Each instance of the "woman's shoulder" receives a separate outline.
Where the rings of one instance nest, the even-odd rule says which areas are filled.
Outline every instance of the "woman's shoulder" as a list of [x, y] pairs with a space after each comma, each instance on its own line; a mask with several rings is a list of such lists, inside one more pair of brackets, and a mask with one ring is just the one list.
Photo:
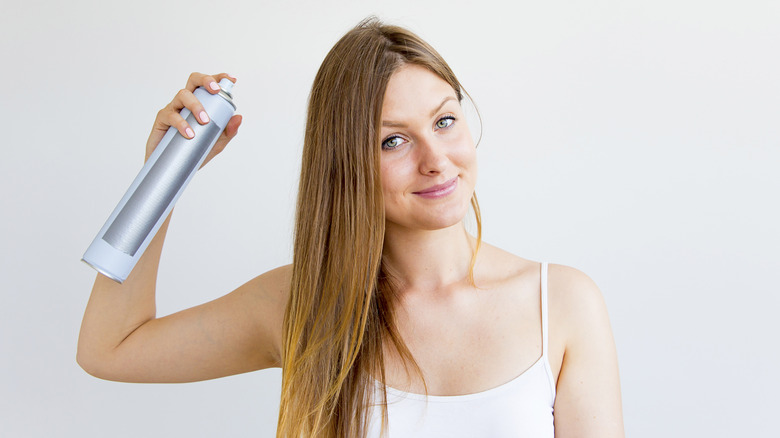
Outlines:
[[292, 276], [292, 272], [293, 264], [285, 264], [287, 265], [282, 265], [265, 272], [256, 278], [261, 278], [266, 282], [282, 285], [287, 285], [288, 287]]
[[620, 389], [616, 350], [605, 302], [600, 289], [590, 277], [581, 271], [569, 266], [550, 264], [548, 272], [549, 318], [549, 360], [556, 382], [556, 429], [577, 430], [585, 428], [601, 431], [600, 436], [623, 436], [620, 402]]
[[289, 294], [292, 275], [292, 265], [288, 264], [274, 268], [257, 276], [240, 287], [239, 290], [243, 289], [245, 293], [247, 293], [258, 296], [262, 296], [267, 299], [274, 299], [285, 303]]
[[262, 368], [273, 366], [280, 366], [281, 360], [283, 322], [290, 291], [290, 286], [292, 274], [292, 265], [285, 265], [270, 270], [256, 276], [214, 303], [223, 302], [222, 306], [214, 307], [228, 309], [223, 313], [230, 314], [233, 325], [237, 332], [244, 333], [256, 345], [266, 345], [267, 359]]
[[484, 278], [494, 281], [505, 281], [522, 277], [538, 275], [540, 264], [539, 262], [523, 258], [510, 252], [485, 242], [482, 242], [478, 253], [477, 266], [482, 268], [482, 274]]
[[281, 329], [281, 322], [289, 298], [292, 270], [290, 265], [284, 265], [265, 272], [248, 281], [226, 296], [230, 300], [247, 312], [255, 314], [254, 318], [265, 319], [280, 327], [274, 327], [275, 331]]
[[[587, 325], [606, 318], [606, 308], [602, 294], [595, 282], [586, 274], [577, 268], [560, 264], [548, 263], [547, 278], [547, 285], [549, 308], [552, 317], [574, 330], [583, 325]], [[505, 280], [524, 278], [537, 284], [541, 279], [541, 262], [524, 258], [492, 245], [484, 243], [480, 250], [483, 266], [488, 266], [492, 278], [497, 280], [501, 279]]]
[[548, 293], [552, 304], [553, 300], [559, 310], [569, 317], [579, 316], [586, 317], [604, 309], [604, 301], [602, 293], [594, 281], [585, 273], [573, 267], [559, 264], [548, 264]]
[[548, 294], [550, 326], [555, 329], [558, 345], [561, 349], [561, 353], [566, 352], [575, 353], [582, 350], [600, 350], [611, 341], [611, 337], [604, 334], [612, 334], [606, 305], [602, 292], [596, 284], [587, 274], [573, 267], [557, 264], [549, 264], [548, 271]]

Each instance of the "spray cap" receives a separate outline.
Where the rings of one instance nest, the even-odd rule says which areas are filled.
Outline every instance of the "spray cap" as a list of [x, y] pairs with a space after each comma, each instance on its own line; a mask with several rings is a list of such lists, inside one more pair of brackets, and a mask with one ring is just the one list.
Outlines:
[[227, 78], [223, 78], [219, 83], [220, 88], [225, 92], [229, 94], [232, 94], [232, 89], [234, 85], [234, 84], [231, 80]]
[[218, 94], [228, 102], [235, 110], [237, 108], [233, 102], [232, 95], [232, 89], [234, 85], [232, 81], [228, 78], [224, 78], [218, 83], [221, 89]]

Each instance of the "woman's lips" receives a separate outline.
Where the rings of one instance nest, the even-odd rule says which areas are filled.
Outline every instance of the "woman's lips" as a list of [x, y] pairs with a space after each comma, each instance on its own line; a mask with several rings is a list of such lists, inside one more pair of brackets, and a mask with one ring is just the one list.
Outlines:
[[457, 186], [458, 177], [455, 177], [450, 180], [438, 185], [435, 185], [420, 191], [414, 192], [412, 193], [425, 198], [438, 198], [446, 196], [453, 192]]

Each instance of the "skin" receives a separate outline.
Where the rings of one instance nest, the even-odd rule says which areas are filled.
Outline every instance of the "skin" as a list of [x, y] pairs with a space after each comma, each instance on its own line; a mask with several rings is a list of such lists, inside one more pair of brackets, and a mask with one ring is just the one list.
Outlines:
[[[474, 393], [498, 386], [522, 373], [541, 358], [540, 265], [483, 243], [474, 272], [476, 288], [466, 279], [475, 242], [462, 226], [477, 177], [475, 148], [453, 88], [425, 68], [409, 65], [400, 68], [389, 80], [382, 111], [382, 181], [387, 221], [384, 251], [386, 259], [401, 278], [397, 316], [400, 333], [424, 373], [429, 395], [453, 395]], [[78, 348], [78, 363], [89, 373], [104, 379], [133, 382], [190, 382], [279, 366], [284, 311], [289, 291], [290, 265], [266, 272], [217, 300], [161, 318], [155, 318], [155, 284], [160, 255], [168, 224], [167, 220], [129, 277], [121, 286], [98, 273], [83, 321]], [[555, 437], [623, 437], [623, 429], [617, 359], [607, 313], [600, 291], [586, 275], [570, 267], [549, 265], [549, 359], [557, 385], [555, 408]], [[183, 106], [198, 114], [203, 109], [191, 93], [197, 86], [210, 84], [228, 75], [193, 74], [171, 103], [158, 113], [147, 147], [147, 157], [171, 125], [186, 135], [187, 124], [177, 113]], [[418, 394], [425, 391], [416, 374], [408, 374], [396, 356], [386, 355], [388, 385]], [[236, 134], [242, 118], [234, 116], [208, 159], [219, 153]], [[456, 185], [445, 196], [433, 197], [421, 195], [430, 188], [454, 180]]]

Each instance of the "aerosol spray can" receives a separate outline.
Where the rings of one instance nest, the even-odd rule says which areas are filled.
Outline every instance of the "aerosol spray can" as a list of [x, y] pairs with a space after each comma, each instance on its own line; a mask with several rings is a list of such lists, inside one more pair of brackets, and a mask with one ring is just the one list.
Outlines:
[[104, 275], [120, 283], [126, 279], [172, 209], [175, 203], [205, 159], [236, 110], [231, 93], [233, 84], [227, 77], [219, 82], [220, 92], [213, 95], [201, 87], [194, 91], [195, 96], [202, 104], [210, 119], [209, 123], [200, 126], [193, 114], [186, 108], [179, 113], [187, 121], [195, 134], [192, 139], [185, 138], [174, 127], [170, 127], [81, 259]]

